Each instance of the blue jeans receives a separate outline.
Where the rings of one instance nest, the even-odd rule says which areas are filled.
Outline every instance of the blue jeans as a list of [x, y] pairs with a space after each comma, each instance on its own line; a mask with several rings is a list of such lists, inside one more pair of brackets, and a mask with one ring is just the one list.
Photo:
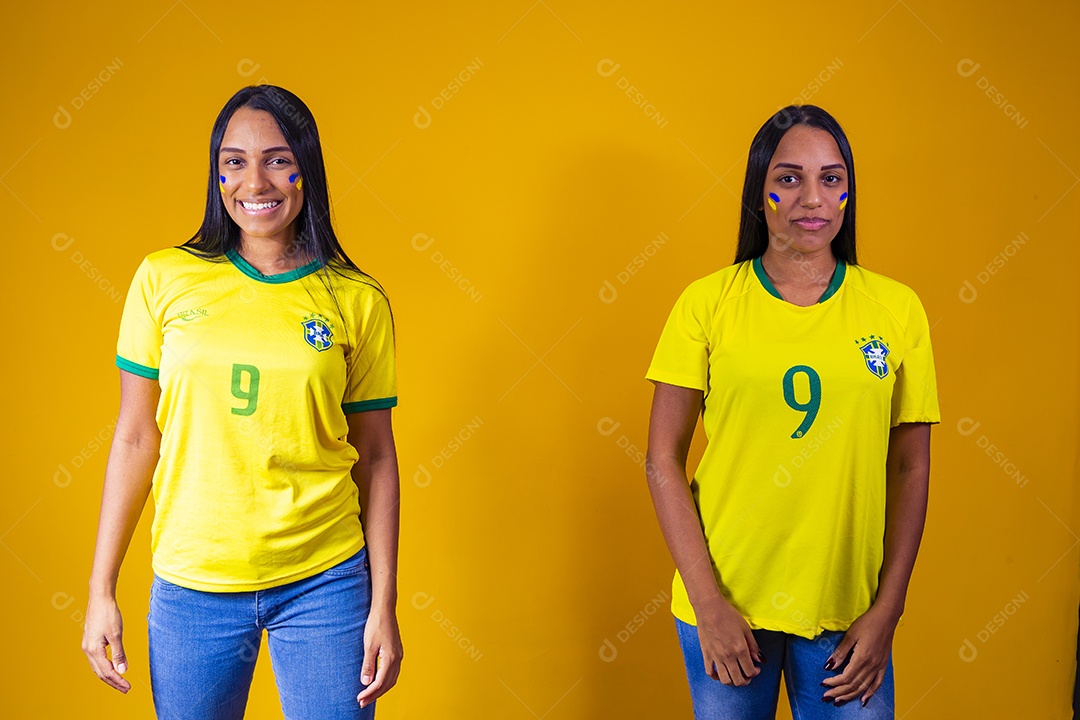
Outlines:
[[858, 697], [839, 706], [823, 702], [822, 697], [827, 688], [821, 686], [821, 681], [838, 674], [843, 667], [830, 671], [824, 670], [824, 665], [844, 636], [844, 632], [826, 631], [813, 640], [781, 632], [758, 630], [752, 632], [767, 662], [757, 665], [762, 671], [746, 685], [740, 687], [725, 685], [706, 674], [697, 628], [675, 618], [677, 631], [684, 656], [696, 720], [771, 720], [775, 717], [779, 696], [779, 687], [782, 670], [794, 720], [892, 720], [894, 716], [894, 693], [892, 661], [890, 657], [882, 685], [863, 708]]
[[165, 720], [239, 720], [243, 717], [264, 628], [267, 632], [271, 659], [284, 716], [289, 720], [372, 720], [375, 704], [360, 709], [356, 697], [364, 686], [360, 680], [363, 657], [363, 634], [371, 603], [371, 583], [366, 548], [340, 564], [309, 578], [261, 591], [214, 593], [190, 590], [155, 577], [151, 589], [149, 624], [149, 655], [153, 698], [158, 718]]

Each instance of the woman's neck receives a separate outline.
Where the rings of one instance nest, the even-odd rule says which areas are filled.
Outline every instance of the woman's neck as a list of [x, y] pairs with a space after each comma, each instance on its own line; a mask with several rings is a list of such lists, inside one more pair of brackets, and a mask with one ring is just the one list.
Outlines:
[[792, 249], [780, 250], [770, 244], [762, 258], [762, 267], [769, 279], [785, 301], [802, 306], [815, 305], [832, 280], [838, 261], [833, 255], [829, 246], [812, 253], [801, 253]]
[[239, 251], [241, 257], [262, 274], [267, 275], [277, 274], [298, 268], [310, 262], [312, 258], [296, 244], [294, 237], [252, 237], [242, 234]]

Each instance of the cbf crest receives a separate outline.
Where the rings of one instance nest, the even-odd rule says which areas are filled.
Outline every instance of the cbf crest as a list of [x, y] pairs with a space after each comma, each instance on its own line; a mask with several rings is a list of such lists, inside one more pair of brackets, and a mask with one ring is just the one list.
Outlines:
[[883, 379], [888, 375], [889, 369], [886, 359], [890, 352], [888, 345], [882, 337], [871, 334], [868, 338], [864, 337], [855, 340], [862, 353], [867, 369], [879, 379]]
[[333, 325], [329, 323], [328, 319], [318, 313], [312, 313], [304, 317], [302, 324], [304, 331], [304, 339], [310, 346], [320, 352], [329, 349], [333, 344]]

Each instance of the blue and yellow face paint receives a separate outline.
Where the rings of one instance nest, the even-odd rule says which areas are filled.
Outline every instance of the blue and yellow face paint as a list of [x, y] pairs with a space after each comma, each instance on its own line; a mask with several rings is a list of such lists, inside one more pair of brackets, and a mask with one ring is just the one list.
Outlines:
[[770, 208], [774, 213], [778, 213], [778, 205], [780, 198], [777, 194], [769, 192], [768, 197], [768, 204]]
[[843, 211], [846, 206], [848, 198], [848, 193], [844, 192], [839, 199], [839, 210]]
[[302, 190], [302, 178], [298, 172], [290, 175], [288, 179], [290, 183], [295, 183], [297, 190]]
[[219, 187], [222, 192], [226, 191], [225, 190], [225, 186], [226, 178], [224, 175], [219, 175]]

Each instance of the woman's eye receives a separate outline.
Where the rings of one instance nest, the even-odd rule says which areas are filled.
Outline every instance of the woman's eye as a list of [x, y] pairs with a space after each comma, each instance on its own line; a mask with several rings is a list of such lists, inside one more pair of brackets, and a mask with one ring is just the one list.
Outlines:
[[283, 158], [275, 158], [270, 161], [270, 164], [285, 165], [290, 163], [289, 159]]
[[783, 184], [790, 184], [797, 181], [796, 177], [789, 175], [785, 175], [777, 179]]
[[842, 181], [842, 178], [836, 175], [830, 175], [826, 177], [826, 182], [833, 183]]
[[237, 158], [228, 158], [222, 163], [225, 165], [235, 165], [240, 164], [241, 161]]

